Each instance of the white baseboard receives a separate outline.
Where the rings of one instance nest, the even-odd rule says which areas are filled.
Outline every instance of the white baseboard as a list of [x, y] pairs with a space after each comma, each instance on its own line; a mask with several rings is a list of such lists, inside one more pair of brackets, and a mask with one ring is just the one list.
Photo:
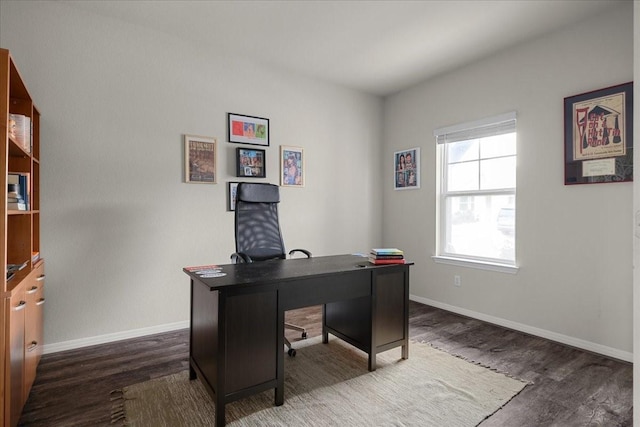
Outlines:
[[[504, 319], [465, 309], [414, 295], [410, 295], [411, 300], [445, 310], [515, 330], [554, 341], [585, 350], [628, 362], [633, 362], [633, 354], [628, 352], [580, 339]], [[43, 350], [44, 354], [69, 350], [127, 339], [182, 329], [189, 327], [189, 321], [182, 321], [173, 323], [92, 337], [44, 345]]]
[[613, 348], [573, 337], [542, 329], [496, 317], [473, 311], [413, 295], [410, 295], [410, 300], [476, 319], [547, 339], [578, 348], [628, 362], [633, 362], [633, 353]]
[[189, 321], [182, 321], [173, 323], [138, 329], [120, 332], [85, 338], [43, 345], [43, 354], [53, 353], [101, 344], [113, 342], [138, 337], [188, 328], [189, 326]]

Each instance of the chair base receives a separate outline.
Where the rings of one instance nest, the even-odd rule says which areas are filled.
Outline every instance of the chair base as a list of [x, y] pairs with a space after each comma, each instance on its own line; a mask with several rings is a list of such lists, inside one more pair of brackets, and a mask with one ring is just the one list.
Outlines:
[[[285, 323], [285, 328], [295, 330], [302, 332], [301, 335], [302, 339], [306, 339], [307, 337], [307, 333], [305, 328], [295, 325], [287, 323]], [[290, 357], [295, 357], [296, 353], [296, 351], [292, 346], [289, 340], [285, 337], [284, 339], [285, 343], [285, 345], [288, 349], [287, 352]]]
[[306, 330], [304, 327], [299, 326], [288, 323], [285, 323], [285, 329], [289, 329], [296, 330], [302, 332], [301, 336], [302, 336], [303, 339], [306, 339], [307, 335]]

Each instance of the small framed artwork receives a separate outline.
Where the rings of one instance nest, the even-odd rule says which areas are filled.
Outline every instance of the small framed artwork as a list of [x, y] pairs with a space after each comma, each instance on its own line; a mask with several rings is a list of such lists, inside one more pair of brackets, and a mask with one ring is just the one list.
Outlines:
[[305, 166], [304, 151], [302, 147], [280, 146], [280, 186], [304, 187], [305, 183], [304, 174], [305, 176]]
[[255, 145], [270, 146], [269, 137], [269, 119], [251, 116], [241, 115], [232, 113], [228, 113], [228, 138], [229, 142]]
[[420, 188], [420, 148], [411, 148], [411, 149], [400, 151], [396, 151], [394, 154], [394, 189], [398, 190], [415, 189]]
[[240, 183], [241, 182], [228, 182], [228, 210], [231, 211], [235, 211], [236, 202], [236, 198], [237, 188]]
[[633, 82], [623, 84], [564, 98], [564, 131], [565, 185], [633, 181]]
[[236, 153], [237, 172], [236, 176], [239, 177], [262, 178], [266, 177], [266, 161], [265, 150], [261, 149], [257, 149], [237, 148]]
[[211, 137], [188, 135], [184, 135], [185, 163], [185, 182], [190, 183], [204, 183], [215, 184], [217, 176], [216, 164], [217, 158], [216, 152], [217, 144], [216, 138]]

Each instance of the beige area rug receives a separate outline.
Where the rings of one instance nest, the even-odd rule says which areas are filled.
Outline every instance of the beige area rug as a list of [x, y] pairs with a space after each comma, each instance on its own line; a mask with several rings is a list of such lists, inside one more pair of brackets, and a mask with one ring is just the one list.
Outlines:
[[[501, 408], [525, 387], [526, 383], [469, 362], [422, 343], [410, 343], [409, 360], [400, 360], [400, 348], [379, 354], [377, 371], [367, 372], [367, 355], [333, 337], [328, 344], [322, 344], [320, 336], [296, 343], [297, 357], [285, 359], [285, 403], [279, 407], [274, 406], [274, 390], [269, 391], [225, 405], [227, 426], [475, 426]], [[123, 389], [124, 409], [119, 421], [129, 426], [182, 427], [214, 426], [214, 404], [199, 380], [188, 381], [188, 371], [177, 374], [147, 381]]]

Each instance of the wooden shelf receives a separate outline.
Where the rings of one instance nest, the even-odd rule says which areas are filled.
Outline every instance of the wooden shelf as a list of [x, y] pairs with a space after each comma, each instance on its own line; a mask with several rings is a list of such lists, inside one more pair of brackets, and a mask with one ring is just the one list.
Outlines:
[[17, 141], [10, 135], [8, 135], [9, 143], [9, 157], [31, 158], [29, 157], [31, 157], [30, 153], [26, 152], [23, 147], [21, 147]]
[[31, 271], [30, 265], [15, 273], [11, 279], [7, 281], [7, 290], [8, 294], [14, 293], [15, 289], [18, 288]]
[[[13, 427], [17, 424], [35, 378], [37, 365], [42, 351], [43, 308], [44, 298], [44, 262], [41, 258], [32, 263], [33, 253], [40, 252], [40, 140], [40, 115], [8, 50], [0, 48], [0, 132], [4, 133], [1, 142], [3, 146], [2, 163], [4, 169], [0, 174], [0, 185], [3, 196], [0, 202], [4, 205], [3, 214], [4, 226], [0, 232], [0, 249], [5, 279], [1, 290], [3, 301], [0, 305], [0, 342], [2, 346], [0, 353], [0, 368], [3, 374], [0, 380], [0, 395], [4, 396], [0, 411], [0, 426]], [[7, 183], [9, 174], [20, 174], [26, 177], [27, 196], [31, 210], [7, 210]], [[17, 138], [9, 133], [11, 115], [24, 116], [31, 150], [25, 149]], [[15, 273], [10, 280], [6, 280], [7, 264], [20, 264], [27, 262], [26, 266]], [[15, 121], [21, 123], [20, 117], [14, 117]]]

